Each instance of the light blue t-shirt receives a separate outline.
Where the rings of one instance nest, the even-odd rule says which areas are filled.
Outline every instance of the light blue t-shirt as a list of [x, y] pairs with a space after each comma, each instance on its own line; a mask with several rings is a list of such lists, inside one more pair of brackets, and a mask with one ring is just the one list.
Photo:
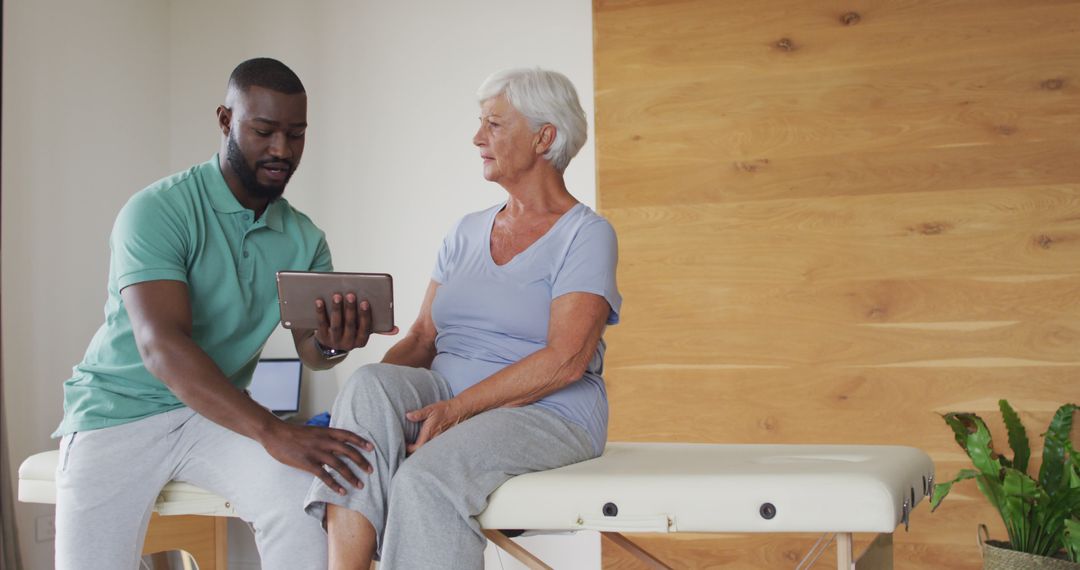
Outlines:
[[[445, 238], [432, 277], [439, 284], [431, 312], [437, 330], [436, 355], [431, 368], [445, 377], [455, 395], [546, 346], [551, 304], [555, 298], [571, 292], [585, 292], [603, 296], [611, 307], [607, 322], [610, 326], [618, 323], [621, 298], [616, 285], [617, 241], [613, 226], [587, 206], [579, 203], [562, 215], [548, 232], [504, 265], [495, 265], [490, 252], [490, 233], [496, 215], [506, 204], [464, 216]], [[602, 338], [582, 378], [536, 403], [587, 430], [597, 454], [601, 453], [606, 441], [608, 412], [607, 397], [602, 375], [605, 344]]]

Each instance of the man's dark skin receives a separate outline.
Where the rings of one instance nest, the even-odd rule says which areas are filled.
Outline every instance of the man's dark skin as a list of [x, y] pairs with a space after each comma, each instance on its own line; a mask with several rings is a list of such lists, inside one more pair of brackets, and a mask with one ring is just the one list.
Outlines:
[[[356, 448], [371, 451], [371, 444], [350, 431], [284, 423], [232, 385], [210, 357], [192, 339], [192, 311], [186, 283], [160, 279], [128, 286], [121, 291], [142, 359], [148, 370], [165, 384], [184, 404], [208, 419], [260, 443], [272, 457], [282, 463], [309, 472], [342, 495], [345, 491], [324, 468], [324, 464], [339, 473], [350, 484], [360, 489], [363, 485], [340, 456], [346, 456], [367, 473], [372, 469]], [[221, 171], [229, 188], [241, 205], [253, 211], [257, 220], [284, 187], [300, 160], [304, 148], [307, 98], [305, 93], [287, 94], [257, 86], [242, 90], [231, 85], [224, 104], [216, 109], [222, 137], [219, 155]], [[316, 347], [312, 337], [327, 347], [345, 350], [366, 346], [371, 330], [371, 314], [366, 301], [357, 305], [355, 294], [333, 295], [328, 316], [322, 300], [314, 302], [321, 327], [317, 330], [291, 331], [298, 355], [312, 369], [328, 369], [341, 360], [328, 361]], [[254, 174], [256, 188], [250, 188], [234, 170], [245, 167]], [[229, 164], [230, 139], [233, 143], [233, 160], [239, 158], [247, 164], [235, 167]]]

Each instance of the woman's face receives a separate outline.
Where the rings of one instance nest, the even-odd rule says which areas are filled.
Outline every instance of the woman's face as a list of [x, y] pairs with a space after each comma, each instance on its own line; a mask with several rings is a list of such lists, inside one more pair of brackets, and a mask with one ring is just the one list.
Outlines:
[[483, 163], [483, 174], [485, 179], [505, 185], [512, 183], [536, 164], [542, 157], [537, 151], [538, 134], [530, 131], [527, 119], [509, 103], [503, 94], [481, 102], [480, 126], [472, 141], [479, 148]]

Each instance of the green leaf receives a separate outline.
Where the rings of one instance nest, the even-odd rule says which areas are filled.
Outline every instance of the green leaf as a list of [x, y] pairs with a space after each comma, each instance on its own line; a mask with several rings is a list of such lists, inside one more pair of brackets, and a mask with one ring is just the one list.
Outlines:
[[1018, 415], [1005, 399], [1000, 399], [999, 405], [1008, 433], [1009, 444], [1013, 452], [1012, 467], [1026, 474], [1031, 454], [1027, 433]]
[[1001, 515], [1010, 533], [1010, 541], [1015, 549], [1030, 553], [1035, 547], [1035, 533], [1033, 527], [1033, 514], [1041, 504], [1039, 499], [1045, 496], [1040, 490], [1036, 481], [1025, 473], [1011, 468], [1005, 468], [1002, 488], [1003, 494], [1001, 508]]
[[1063, 519], [1076, 518], [1080, 518], [1080, 488], [1069, 488], [1047, 500], [1048, 510]]
[[1067, 519], [1076, 518], [1075, 514], [1069, 514], [1080, 512], [1080, 489], [1068, 489], [1051, 498], [1043, 492], [1034, 519], [1039, 531], [1038, 542], [1040, 548], [1031, 552], [1036, 554], [1049, 555], [1059, 551], [1062, 547], [1064, 524]]
[[1074, 562], [1080, 562], [1080, 519], [1065, 520], [1065, 530], [1063, 534], [1063, 543], [1070, 559]]
[[953, 412], [942, 416], [945, 421], [953, 431], [955, 440], [960, 447], [966, 451], [966, 444], [969, 432], [967, 427], [959, 417], [969, 415]]
[[1043, 460], [1038, 479], [1049, 496], [1053, 497], [1063, 489], [1068, 488], [1069, 479], [1066, 475], [1066, 461], [1070, 459], [1066, 457], [1066, 446], [1072, 426], [1073, 415], [1077, 409], [1076, 404], [1064, 404], [1057, 410], [1046, 433], [1043, 454]]
[[973, 478], [979, 475], [979, 472], [971, 469], [962, 469], [953, 480], [947, 482], [935, 484], [932, 492], [931, 503], [931, 510], [936, 510], [943, 500], [948, 494], [954, 484], [960, 481]]
[[991, 504], [1000, 514], [1007, 528], [1011, 526], [1010, 521], [1005, 516], [1003, 510], [1003, 505], [1005, 498], [1001, 482], [995, 477], [989, 477], [982, 473], [975, 477], [978, 488]]
[[1077, 405], [1067, 404], [1057, 410], [1045, 435], [1043, 464], [1037, 480], [1027, 474], [1031, 452], [1028, 437], [1019, 416], [1004, 399], [998, 403], [1009, 434], [1009, 444], [1013, 451], [1012, 460], [995, 453], [989, 430], [982, 419], [971, 413], [951, 413], [941, 416], [951, 429], [957, 442], [970, 458], [975, 469], [962, 469], [952, 481], [936, 485], [932, 492], [931, 506], [936, 509], [948, 494], [955, 483], [967, 479], [975, 479], [978, 489], [1001, 516], [1014, 550], [1040, 555], [1051, 555], [1067, 547], [1074, 560], [1078, 554], [1076, 541], [1080, 526], [1080, 459], [1069, 437]]
[[969, 429], [965, 444], [965, 450], [971, 459], [974, 466], [987, 477], [1000, 481], [1002, 466], [996, 458], [992, 445], [991, 435], [984, 421], [978, 416], [974, 414], [956, 414], [960, 420]]
[[1070, 459], [1071, 468], [1067, 468], [1070, 480], [1069, 485], [1070, 488], [1076, 488], [1080, 487], [1080, 456], [1074, 448], [1070, 440], [1066, 439], [1063, 444], [1067, 455]]

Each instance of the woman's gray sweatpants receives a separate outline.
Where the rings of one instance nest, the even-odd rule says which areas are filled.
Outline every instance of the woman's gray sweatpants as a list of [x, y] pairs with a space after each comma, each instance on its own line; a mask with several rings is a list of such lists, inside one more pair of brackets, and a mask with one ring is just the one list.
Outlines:
[[431, 440], [406, 459], [406, 445], [417, 438], [421, 424], [405, 420], [405, 413], [451, 397], [449, 386], [439, 374], [430, 370], [374, 363], [360, 368], [350, 377], [333, 406], [331, 426], [352, 431], [373, 443], [374, 452], [362, 452], [374, 469], [370, 476], [354, 468], [365, 485], [359, 490], [339, 479], [349, 493], [341, 497], [316, 478], [306, 498], [306, 512], [322, 521], [327, 502], [360, 512], [376, 529], [381, 570], [430, 568], [451, 569], [481, 569], [486, 541], [474, 517], [486, 508], [489, 495], [509, 478], [524, 473], [555, 468], [591, 458], [595, 454], [586, 430], [538, 406], [496, 409], [474, 416]]

